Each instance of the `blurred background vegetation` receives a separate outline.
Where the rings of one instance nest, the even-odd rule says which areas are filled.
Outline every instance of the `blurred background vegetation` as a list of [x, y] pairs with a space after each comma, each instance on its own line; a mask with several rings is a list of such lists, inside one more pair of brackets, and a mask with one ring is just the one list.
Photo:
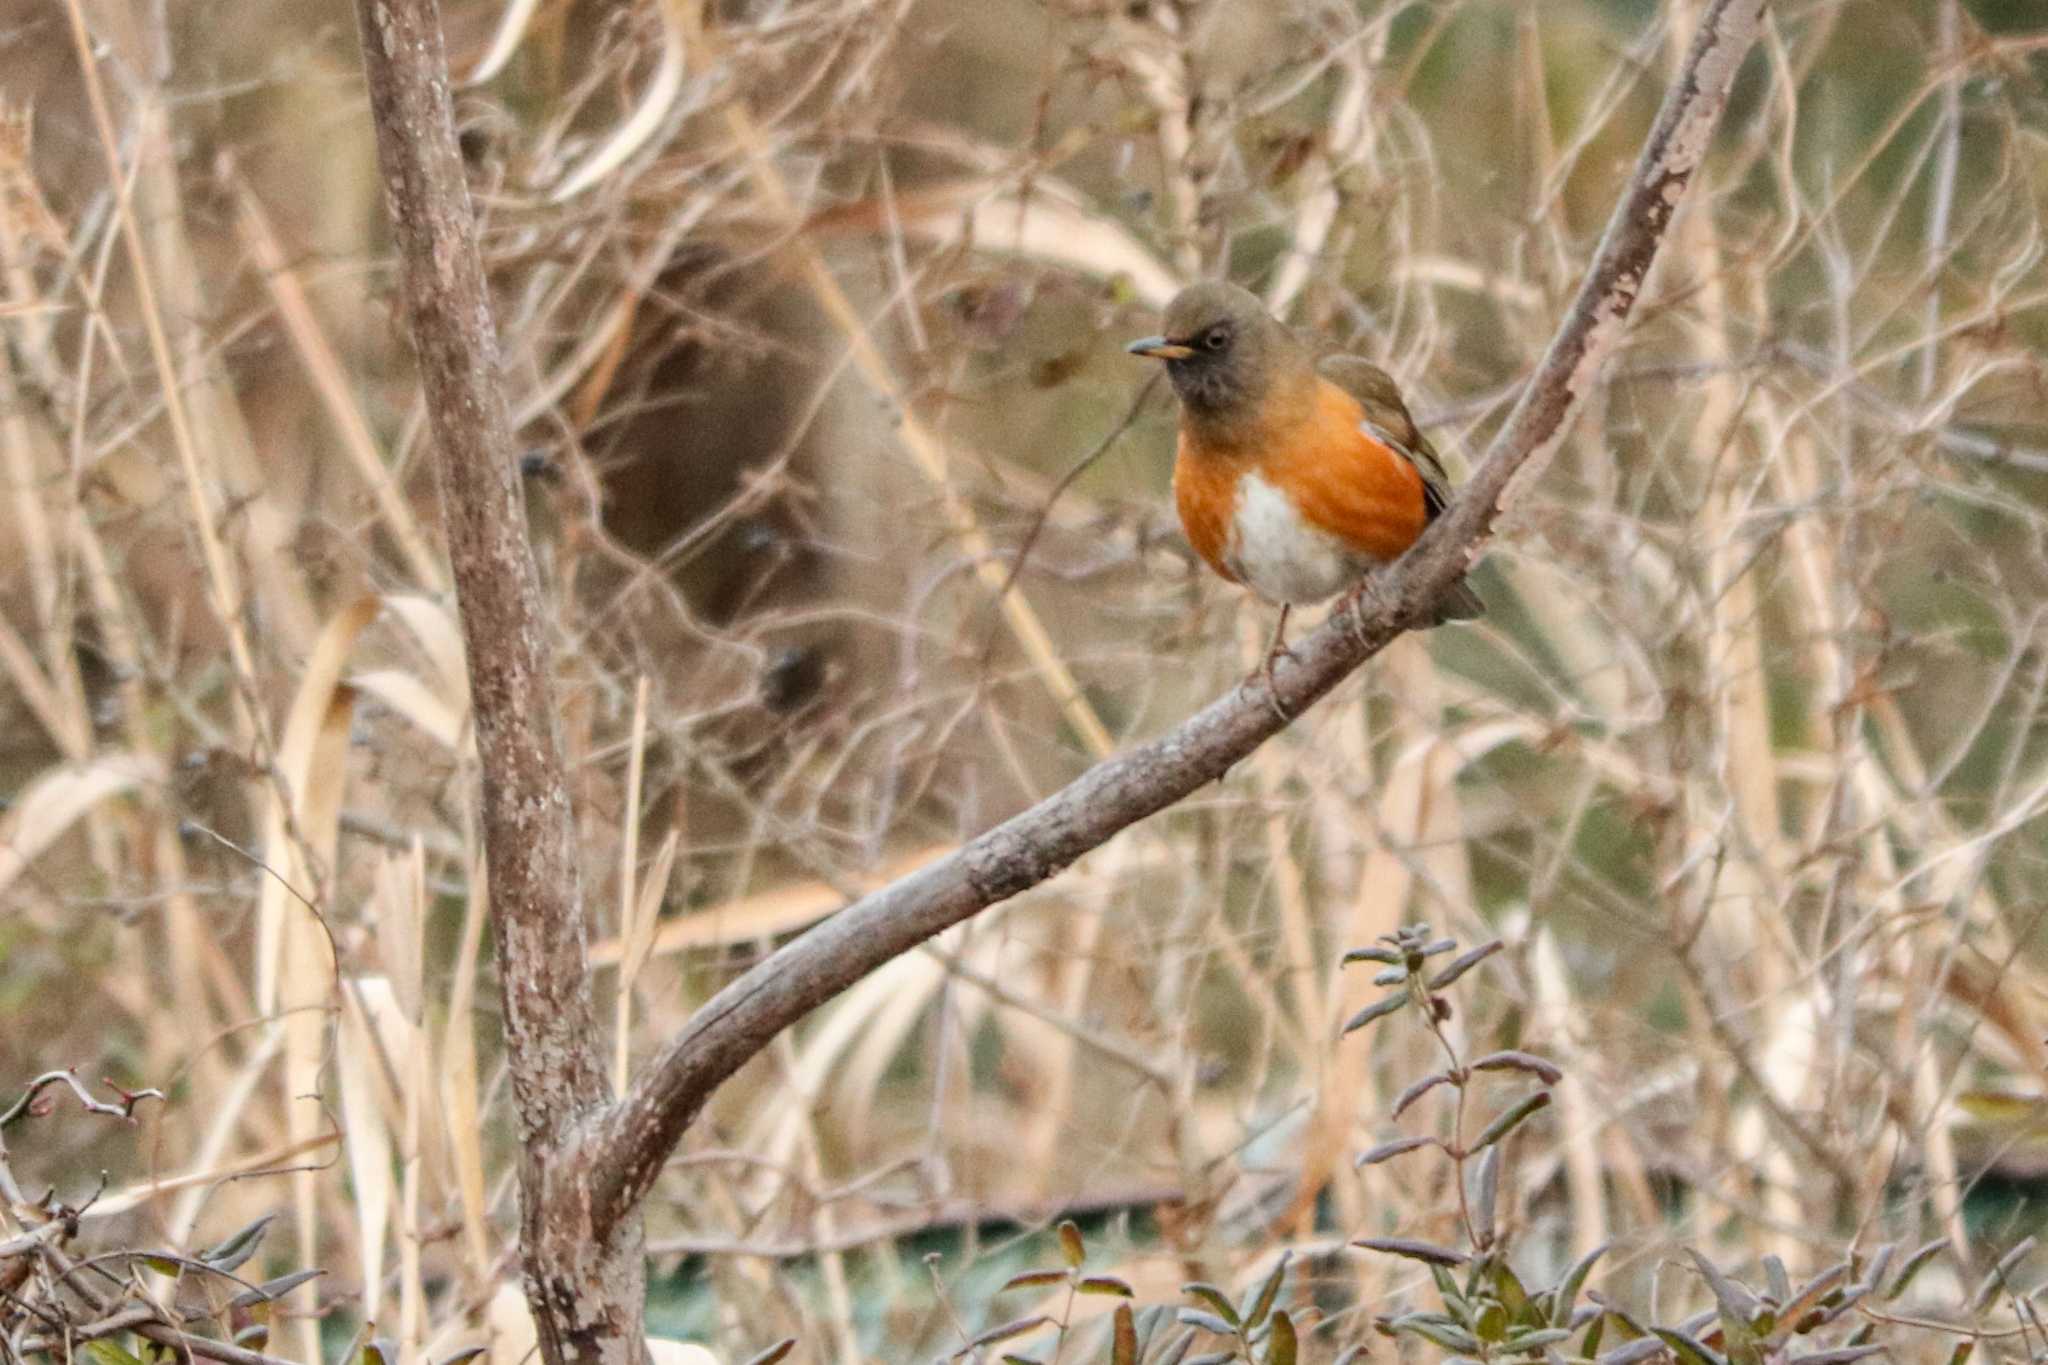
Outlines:
[[[1241, 1285], [1291, 1248], [1317, 1360], [1362, 1340], [1419, 1268], [1341, 1251], [1351, 1237], [1444, 1236], [1459, 1201], [1444, 1179], [1351, 1160], [1395, 1132], [1388, 1102], [1432, 1062], [1420, 1031], [1336, 1032], [1373, 992], [1339, 954], [1413, 919], [1507, 945], [1450, 1024], [1473, 1049], [1532, 1046], [1566, 1068], [1555, 1106], [1514, 1137], [1515, 1257], [1546, 1276], [1605, 1240], [1616, 1297], [1651, 1286], [1674, 1245], [1816, 1268], [1849, 1247], [1948, 1238], [1953, 1259], [1917, 1282], [1938, 1303], [2030, 1227], [2048, 1066], [2040, 919], [2048, 904], [2048, 271], [2048, 15], [2037, 0], [1791, 0], [1776, 6], [1615, 364], [1562, 452], [1519, 491], [1477, 583], [1488, 618], [1403, 641], [1221, 784], [851, 990], [724, 1089], [648, 1207], [662, 1323], [739, 1357], [787, 1331], [816, 1359], [926, 1359], [1013, 1310], [988, 1296], [1058, 1216], [1082, 1218], [1096, 1258], [1156, 1300], [1191, 1278]], [[1271, 619], [1195, 562], [1170, 513], [1171, 403], [1121, 347], [1181, 282], [1227, 272], [1323, 341], [1387, 364], [1455, 469], [1483, 447], [1556, 324], [1692, 28], [1696, 5], [1635, 0], [1131, 0], [448, 0], [444, 16], [553, 627], [599, 985], [623, 1072], [764, 948], [1236, 685]], [[194, 1247], [277, 1209], [276, 1255], [330, 1272], [296, 1302], [326, 1309], [330, 1352], [367, 1316], [413, 1353], [478, 1340], [513, 1255], [509, 1131], [457, 633], [347, 5], [325, 0], [9, 0], [0, 6], [0, 795], [0, 1078], [60, 1067], [168, 1092], [132, 1131], [65, 1107], [8, 1136], [17, 1176], [87, 1210], [84, 1237]], [[310, 1318], [271, 1347], [310, 1355]]]

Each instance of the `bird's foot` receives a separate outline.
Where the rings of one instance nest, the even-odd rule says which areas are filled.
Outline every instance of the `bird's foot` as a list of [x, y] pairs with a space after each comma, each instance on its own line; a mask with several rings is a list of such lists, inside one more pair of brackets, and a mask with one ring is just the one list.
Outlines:
[[1268, 704], [1282, 725], [1290, 724], [1293, 717], [1280, 701], [1276, 672], [1276, 664], [1283, 657], [1294, 663], [1299, 663], [1298, 657], [1290, 647], [1276, 642], [1270, 647], [1260, 668], [1255, 674], [1245, 680], [1245, 686], [1250, 687], [1255, 677], [1264, 680]]
[[1279, 692], [1275, 670], [1277, 661], [1283, 657], [1295, 662], [1300, 662], [1286, 642], [1286, 629], [1292, 609], [1292, 604], [1283, 604], [1270, 639], [1260, 673], [1266, 683], [1268, 703], [1283, 726], [1289, 724], [1293, 718], [1279, 700]]
[[1368, 643], [1365, 621], [1364, 606], [1368, 588], [1374, 579], [1370, 575], [1359, 580], [1338, 602], [1332, 614], [1341, 614], [1347, 622], [1355, 641], [1362, 646]]

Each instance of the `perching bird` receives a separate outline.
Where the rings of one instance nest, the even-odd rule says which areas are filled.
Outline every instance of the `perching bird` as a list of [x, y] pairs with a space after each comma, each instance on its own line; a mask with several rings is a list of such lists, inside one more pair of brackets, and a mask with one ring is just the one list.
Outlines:
[[[1433, 447], [1416, 427], [1391, 376], [1365, 358], [1340, 354], [1317, 362], [1309, 346], [1269, 313], [1256, 296], [1228, 282], [1205, 282], [1182, 290], [1165, 309], [1163, 334], [1129, 343], [1129, 352], [1164, 360], [1181, 408], [1174, 486], [1178, 512], [1190, 543], [1215, 572], [1283, 608], [1264, 669], [1270, 686], [1289, 610], [1358, 587], [1373, 570], [1398, 558], [1445, 507], [1450, 485]], [[1478, 617], [1484, 604], [1462, 581], [1439, 602], [1434, 624]]]

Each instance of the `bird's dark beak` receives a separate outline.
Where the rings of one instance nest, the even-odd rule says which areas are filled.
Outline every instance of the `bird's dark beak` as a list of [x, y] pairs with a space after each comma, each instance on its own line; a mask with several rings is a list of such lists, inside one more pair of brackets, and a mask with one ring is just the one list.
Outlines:
[[1132, 341], [1126, 347], [1127, 353], [1165, 360], [1185, 359], [1195, 354], [1194, 349], [1186, 345], [1170, 341], [1166, 336], [1160, 335]]

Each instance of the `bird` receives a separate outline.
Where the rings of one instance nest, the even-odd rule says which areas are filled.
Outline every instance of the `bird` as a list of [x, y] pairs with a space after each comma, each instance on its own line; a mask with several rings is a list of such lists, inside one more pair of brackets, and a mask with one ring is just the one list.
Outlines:
[[[1451, 486], [1434, 447], [1416, 426], [1391, 375], [1364, 357], [1338, 354], [1318, 359], [1312, 345], [1271, 314], [1255, 294], [1227, 281], [1205, 281], [1182, 289], [1164, 309], [1162, 333], [1129, 342], [1127, 352], [1164, 361], [1180, 407], [1173, 489], [1179, 518], [1191, 545], [1214, 572], [1282, 609], [1262, 670], [1271, 692], [1291, 609], [1359, 590], [1371, 572], [1396, 560], [1447, 505]], [[1481, 599], [1461, 580], [1438, 602], [1431, 625], [1474, 619], [1485, 611]]]

